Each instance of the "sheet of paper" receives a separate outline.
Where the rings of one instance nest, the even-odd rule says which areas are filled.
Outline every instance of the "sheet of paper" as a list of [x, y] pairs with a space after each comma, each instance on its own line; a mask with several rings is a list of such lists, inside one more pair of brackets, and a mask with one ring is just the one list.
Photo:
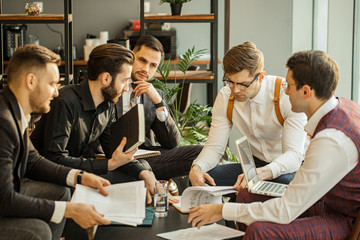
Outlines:
[[222, 196], [227, 194], [237, 192], [230, 186], [210, 186], [206, 187], [202, 186], [195, 186], [186, 188], [181, 197], [179, 203], [173, 204], [173, 206], [183, 213], [187, 213], [193, 208], [203, 204], [213, 204], [222, 203]]
[[141, 224], [145, 216], [146, 189], [143, 181], [137, 181], [133, 182], [116, 184], [105, 187], [110, 195], [106, 196], [101, 195], [97, 190], [81, 185], [76, 185], [76, 189], [73, 195], [73, 202], [88, 203], [94, 205], [97, 211], [104, 214], [104, 218], [108, 219], [112, 221], [119, 222], [126, 224], [128, 218], [128, 224], [131, 225]]
[[190, 191], [186, 193], [186, 196], [183, 194], [181, 198], [181, 204], [180, 202], [181, 209], [182, 211], [187, 212], [191, 210], [191, 209], [204, 204], [213, 204], [222, 203], [222, 196], [215, 196], [205, 191]]
[[188, 228], [174, 231], [170, 232], [157, 234], [157, 236], [165, 239], [174, 240], [186, 240], [190, 239], [203, 240], [218, 240], [232, 238], [239, 237], [244, 235], [244, 232], [240, 231], [215, 223], [213, 224], [204, 226], [199, 229], [195, 228]]

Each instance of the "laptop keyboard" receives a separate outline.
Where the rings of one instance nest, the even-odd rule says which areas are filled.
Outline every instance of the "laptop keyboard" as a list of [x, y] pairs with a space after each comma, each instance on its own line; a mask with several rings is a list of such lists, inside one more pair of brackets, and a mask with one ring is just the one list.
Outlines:
[[261, 186], [257, 189], [260, 191], [266, 192], [277, 193], [281, 194], [285, 191], [286, 187], [278, 184], [274, 184], [270, 182], [262, 182]]

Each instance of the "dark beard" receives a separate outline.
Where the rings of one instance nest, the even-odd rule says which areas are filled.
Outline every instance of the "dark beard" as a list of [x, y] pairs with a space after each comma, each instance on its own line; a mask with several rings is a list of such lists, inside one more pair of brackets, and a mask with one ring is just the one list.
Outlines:
[[138, 81], [138, 80], [135, 75], [136, 74], [132, 72], [131, 74], [131, 78], [132, 82]]
[[137, 79], [135, 74], [137, 73], [141, 73], [146, 75], [148, 81], [149, 79], [150, 81], [149, 76], [148, 74], [141, 71], [137, 71], [137, 72], [131, 74], [131, 78], [133, 82], [138, 81], [142, 81], [138, 79]]
[[106, 102], [107, 101], [113, 103], [115, 103], [114, 99], [116, 98], [118, 94], [114, 86], [115, 82], [113, 79], [109, 86], [106, 87], [101, 89], [102, 94]]

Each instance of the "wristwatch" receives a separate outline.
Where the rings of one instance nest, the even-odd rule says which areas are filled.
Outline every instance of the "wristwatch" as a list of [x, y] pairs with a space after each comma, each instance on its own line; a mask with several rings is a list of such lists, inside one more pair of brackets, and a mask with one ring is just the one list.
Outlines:
[[84, 172], [82, 169], [77, 176], [77, 183], [80, 184], [81, 184], [82, 180], [82, 175], [83, 177]]
[[160, 101], [162, 102], [155, 104], [154, 105], [155, 109], [157, 109], [166, 105], [164, 104], [163, 100]]

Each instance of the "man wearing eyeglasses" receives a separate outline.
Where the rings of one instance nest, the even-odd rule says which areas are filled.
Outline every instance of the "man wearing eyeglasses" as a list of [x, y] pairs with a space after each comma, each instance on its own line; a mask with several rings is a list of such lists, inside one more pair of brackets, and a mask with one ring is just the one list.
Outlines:
[[[217, 185], [224, 186], [245, 187], [245, 181], [240, 164], [217, 165], [224, 152], [233, 126], [243, 135], [247, 136], [255, 161], [260, 180], [272, 180], [283, 183], [290, 183], [302, 162], [306, 135], [303, 128], [306, 123], [306, 116], [302, 113], [292, 112], [289, 97], [285, 95], [285, 89], [280, 89], [279, 96], [279, 108], [283, 123], [280, 122], [274, 106], [275, 84], [277, 77], [266, 75], [264, 71], [264, 58], [262, 53], [252, 42], [247, 42], [234, 47], [227, 52], [223, 59], [224, 79], [225, 85], [220, 91], [214, 103], [210, 133], [207, 141], [202, 151], [194, 161], [189, 175], [192, 185], [196, 186]], [[286, 82], [283, 78], [281, 84], [286, 87]], [[233, 107], [228, 110], [233, 98]]]

